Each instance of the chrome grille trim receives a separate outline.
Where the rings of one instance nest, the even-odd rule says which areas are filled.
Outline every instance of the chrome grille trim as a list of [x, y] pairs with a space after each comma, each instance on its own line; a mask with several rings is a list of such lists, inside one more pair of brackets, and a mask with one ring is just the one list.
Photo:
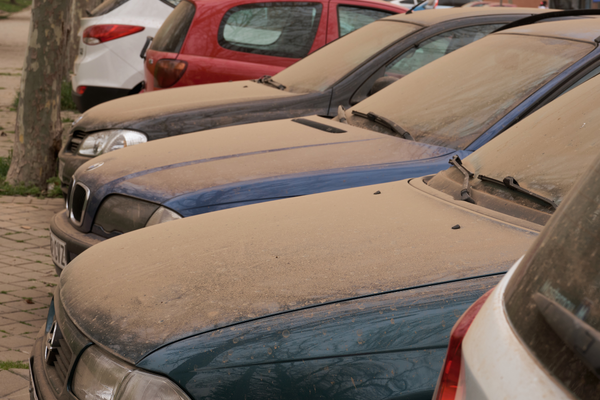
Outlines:
[[[73, 224], [77, 226], [81, 226], [83, 222], [85, 213], [90, 195], [90, 191], [88, 187], [83, 184], [76, 181], [74, 176], [73, 181], [69, 194], [68, 199], [68, 208], [69, 218]], [[74, 206], [74, 200], [82, 202], [80, 215], [78, 216], [75, 215]], [[79, 198], [79, 197], [75, 199], [76, 194], [76, 190], [78, 187], [84, 190], [84, 199]]]

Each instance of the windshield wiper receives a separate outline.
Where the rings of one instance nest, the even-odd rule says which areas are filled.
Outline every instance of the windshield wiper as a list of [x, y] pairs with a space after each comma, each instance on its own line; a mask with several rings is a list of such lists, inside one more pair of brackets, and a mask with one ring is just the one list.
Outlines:
[[401, 137], [405, 139], [414, 141], [414, 139], [409, 133], [394, 122], [386, 118], [370, 112], [366, 114], [358, 111], [353, 110], [352, 114], [369, 120], [387, 128], [398, 134]]
[[457, 168], [464, 176], [463, 186], [461, 192], [461, 200], [469, 202], [473, 204], [476, 204], [471, 196], [471, 192], [469, 186], [469, 180], [475, 175], [469, 171], [462, 165], [462, 161], [458, 155], [454, 155], [449, 161], [449, 163]]
[[502, 181], [482, 175], [477, 175], [480, 180], [489, 182], [504, 186], [511, 190], [519, 192], [534, 198], [550, 206], [555, 209], [559, 206], [551, 200], [545, 197], [539, 195], [521, 187], [518, 183], [513, 177], [509, 176], [505, 177]]
[[260, 78], [256, 80], [255, 81], [255, 82], [265, 84], [276, 88], [280, 90], [285, 90], [286, 86], [277, 82], [274, 81], [271, 76], [267, 75], [265, 75]]
[[560, 339], [578, 356], [588, 365], [597, 376], [600, 375], [600, 332], [599, 332], [582, 320], [578, 318], [557, 302], [537, 292], [532, 297], [543, 317]]

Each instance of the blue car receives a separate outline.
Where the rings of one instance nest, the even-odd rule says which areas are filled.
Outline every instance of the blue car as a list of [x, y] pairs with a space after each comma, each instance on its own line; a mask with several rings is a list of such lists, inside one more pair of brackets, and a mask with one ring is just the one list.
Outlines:
[[340, 106], [336, 118], [312, 116], [227, 127], [163, 139], [105, 154], [82, 165], [74, 174], [68, 196], [67, 209], [54, 217], [51, 223], [52, 256], [58, 273], [82, 251], [106, 239], [152, 225], [208, 212], [279, 199], [392, 181], [435, 173], [447, 167], [449, 159], [456, 155], [462, 159], [494, 138], [520, 119], [596, 73], [600, 65], [600, 52], [596, 40], [600, 19], [593, 17], [582, 17], [569, 21], [546, 22], [507, 29], [487, 36], [417, 70], [347, 110]]

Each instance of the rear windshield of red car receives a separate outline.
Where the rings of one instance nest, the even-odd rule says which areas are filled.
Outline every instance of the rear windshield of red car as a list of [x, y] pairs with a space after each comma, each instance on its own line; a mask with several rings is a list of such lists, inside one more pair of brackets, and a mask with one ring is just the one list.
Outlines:
[[187, 1], [182, 1], [172, 12], [158, 31], [150, 47], [152, 50], [171, 53], [179, 53], [183, 44], [196, 11], [195, 5]]

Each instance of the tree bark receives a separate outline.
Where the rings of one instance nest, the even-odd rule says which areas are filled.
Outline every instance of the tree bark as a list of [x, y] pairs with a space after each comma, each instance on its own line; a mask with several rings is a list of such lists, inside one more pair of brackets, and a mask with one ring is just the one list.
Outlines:
[[64, 78], [64, 65], [66, 61], [66, 45], [68, 38], [68, 21], [71, 10], [71, 1], [57, 0], [34, 0], [30, 25], [28, 51], [22, 74], [15, 132], [15, 140], [11, 165], [7, 175], [7, 180], [10, 184], [31, 183], [42, 189], [46, 188], [46, 181], [56, 173], [56, 160], [60, 144], [61, 133], [60, 100], [61, 84]]

